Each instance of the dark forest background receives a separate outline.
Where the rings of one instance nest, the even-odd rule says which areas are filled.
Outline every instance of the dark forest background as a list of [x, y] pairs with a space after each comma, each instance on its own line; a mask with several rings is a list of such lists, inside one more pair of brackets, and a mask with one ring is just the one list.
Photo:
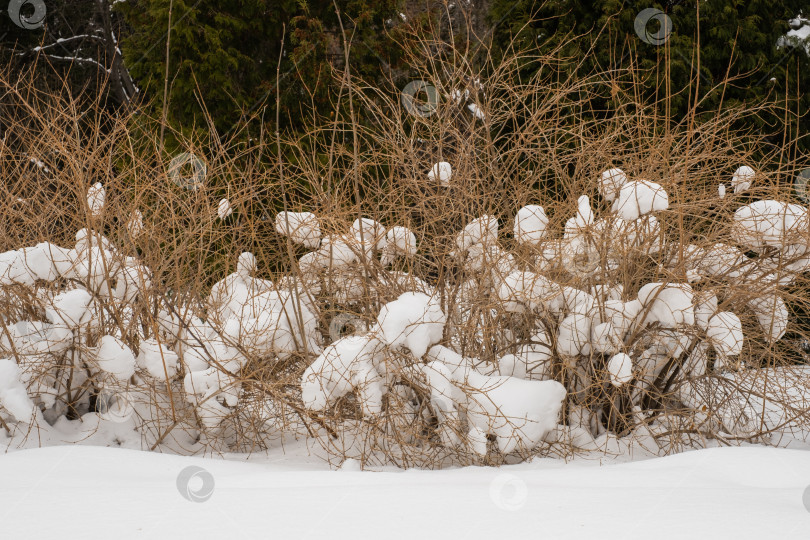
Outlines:
[[[329, 118], [339, 85], [334, 74], [346, 64], [343, 36], [350, 42], [348, 58], [353, 74], [372, 85], [392, 84], [400, 88], [413, 78], [404, 61], [400, 35], [421, 25], [456, 41], [487, 43], [488, 54], [496, 56], [515, 49], [544, 51], [562, 45], [573, 76], [633, 66], [645, 75], [632, 83], [644, 94], [639, 99], [658, 99], [667, 93], [666, 114], [677, 122], [693, 107], [697, 113], [772, 99], [788, 102], [799, 119], [786, 127], [780, 118], [764, 116], [749, 128], [766, 133], [773, 145], [806, 133], [810, 63], [804, 44], [782, 37], [808, 24], [801, 15], [802, 3], [797, 0], [648, 1], [488, 0], [479, 1], [395, 0], [57, 0], [11, 1], [0, 14], [0, 53], [9, 69], [34, 73], [34, 80], [45, 89], [67, 83], [74, 95], [103, 100], [109, 109], [138, 107], [171, 127], [167, 145], [174, 133], [203, 138], [233, 136], [235, 127], [253, 123], [237, 135], [252, 138], [259, 130], [274, 131], [278, 111], [279, 128], [296, 132], [314, 114]], [[652, 7], [667, 15], [672, 29], [660, 29], [654, 19], [645, 30], [652, 35], [668, 34], [665, 43], [657, 44], [640, 39], [634, 25], [639, 12]], [[45, 5], [43, 22], [26, 29], [10, 20], [15, 4], [23, 17], [39, 16], [37, 3]], [[611, 115], [611, 100], [598, 97], [588, 114], [598, 117]]]

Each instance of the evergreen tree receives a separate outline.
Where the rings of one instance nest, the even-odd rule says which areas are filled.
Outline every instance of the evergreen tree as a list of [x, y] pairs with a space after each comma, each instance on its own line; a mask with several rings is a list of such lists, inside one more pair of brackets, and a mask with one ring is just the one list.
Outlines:
[[[209, 113], [219, 134], [224, 135], [245, 115], [267, 106], [274, 112], [277, 83], [282, 97], [282, 120], [295, 125], [303, 103], [326, 111], [329, 103], [328, 90], [331, 82], [330, 63], [342, 63], [343, 55], [337, 15], [332, 1], [270, 0], [173, 0], [167, 70], [166, 37], [169, 26], [169, 3], [164, 0], [135, 0], [118, 4], [130, 30], [122, 45], [126, 64], [155, 108], [155, 113], [161, 112], [166, 76], [168, 72], [168, 122], [177, 127], [206, 129], [205, 113]], [[380, 64], [391, 57], [380, 44], [385, 41], [384, 22], [395, 10], [396, 0], [339, 0], [337, 4], [345, 27], [352, 39], [352, 67], [359, 73], [380, 75]], [[277, 71], [283, 36], [285, 44], [278, 78]], [[265, 120], [275, 120], [272, 112], [264, 115]]]

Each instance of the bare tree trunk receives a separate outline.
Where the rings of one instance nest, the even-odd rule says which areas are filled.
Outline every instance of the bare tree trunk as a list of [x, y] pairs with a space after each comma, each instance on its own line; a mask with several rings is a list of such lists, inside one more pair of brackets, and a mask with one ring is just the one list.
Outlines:
[[118, 101], [129, 108], [137, 103], [139, 96], [139, 92], [128, 70], [124, 64], [112, 22], [111, 8], [107, 0], [97, 0], [98, 13], [104, 26], [106, 53], [110, 71], [110, 83]]

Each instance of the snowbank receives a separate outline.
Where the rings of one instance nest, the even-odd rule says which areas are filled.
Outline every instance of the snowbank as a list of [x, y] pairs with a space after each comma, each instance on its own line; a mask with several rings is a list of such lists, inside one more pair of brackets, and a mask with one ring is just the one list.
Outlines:
[[[465, 468], [443, 471], [408, 471], [356, 472], [358, 462], [347, 462], [339, 472], [327, 470], [298, 443], [264, 456], [228, 456], [228, 460], [194, 458], [107, 448], [73, 446], [16, 452], [0, 457], [0, 507], [4, 508], [3, 531], [7, 538], [101, 537], [218, 538], [265, 538], [269, 531], [278, 538], [366, 538], [384, 531], [389, 538], [531, 538], [541, 534], [543, 538], [645, 538], [654, 530], [656, 538], [805, 539], [810, 516], [801, 501], [810, 476], [810, 463], [805, 452], [754, 447], [706, 449], [654, 460], [599, 467], [594, 462], [538, 460], [527, 464], [496, 468]], [[210, 487], [210, 499], [196, 503], [186, 499]]]

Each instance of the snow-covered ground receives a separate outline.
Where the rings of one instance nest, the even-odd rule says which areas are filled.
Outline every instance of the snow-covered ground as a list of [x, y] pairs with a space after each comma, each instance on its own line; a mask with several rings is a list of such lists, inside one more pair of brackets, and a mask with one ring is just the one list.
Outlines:
[[[313, 212], [282, 212], [275, 218], [276, 231], [309, 248], [294, 273], [272, 281], [258, 277], [257, 259], [250, 251], [238, 255], [235, 272], [216, 283], [199, 305], [159, 291], [146, 264], [116, 249], [108, 238], [90, 228], [77, 231], [72, 249], [45, 242], [0, 254], [0, 285], [8, 306], [0, 321], [0, 538], [344, 538], [810, 538], [810, 368], [796, 356], [783, 358], [774, 344], [787, 334], [790, 312], [782, 291], [810, 270], [810, 211], [804, 206], [770, 199], [753, 201], [726, 216], [731, 244], [661, 238], [669, 197], [662, 185], [611, 169], [602, 174], [598, 188], [613, 210], [597, 218], [589, 196], [582, 194], [560, 237], [543, 243], [549, 219], [541, 205], [526, 205], [516, 213], [513, 237], [536, 255], [526, 264], [499, 246], [498, 218], [486, 214], [471, 221], [455, 235], [455, 257], [470, 279], [448, 286], [386, 267], [418, 253], [417, 236], [408, 228], [360, 217], [341, 234], [325, 234]], [[681, 252], [625, 292], [623, 245], [634, 245], [644, 257]], [[731, 177], [734, 194], [750, 189], [758, 173], [743, 165]], [[88, 192], [87, 206], [93, 216], [104, 210], [105, 188], [98, 182]], [[254, 442], [272, 448], [261, 455], [216, 454]], [[453, 179], [451, 166], [442, 161], [430, 171], [438, 182]], [[369, 322], [356, 317], [358, 303], [379, 303]], [[460, 468], [452, 464], [491, 463], [500, 455], [510, 466]], [[130, 236], [143, 228], [142, 214], [132, 212]], [[220, 220], [230, 216], [232, 204], [224, 198], [217, 207]], [[569, 285], [585, 277], [598, 285], [585, 290]], [[412, 469], [378, 468], [373, 463], [398, 463]], [[465, 342], [483, 353], [464, 357]], [[568, 462], [534, 455], [577, 456]], [[361, 419], [347, 412], [353, 399]], [[376, 278], [363, 269], [378, 264]], [[459, 291], [450, 301], [443, 291]]]
[[[3, 538], [326, 538], [656, 538], [802, 539], [810, 537], [810, 511], [804, 507], [803, 494], [810, 483], [810, 462], [805, 451], [750, 446], [705, 449], [662, 458], [601, 466], [595, 461], [565, 462], [549, 459], [498, 468], [471, 467], [439, 471], [411, 470], [359, 471], [351, 462], [335, 472], [317, 457], [306, 457], [301, 447], [250, 458], [206, 459], [102, 447], [71, 445], [11, 452], [0, 457], [0, 525]], [[180, 488], [199, 494], [202, 502], [187, 501]]]

